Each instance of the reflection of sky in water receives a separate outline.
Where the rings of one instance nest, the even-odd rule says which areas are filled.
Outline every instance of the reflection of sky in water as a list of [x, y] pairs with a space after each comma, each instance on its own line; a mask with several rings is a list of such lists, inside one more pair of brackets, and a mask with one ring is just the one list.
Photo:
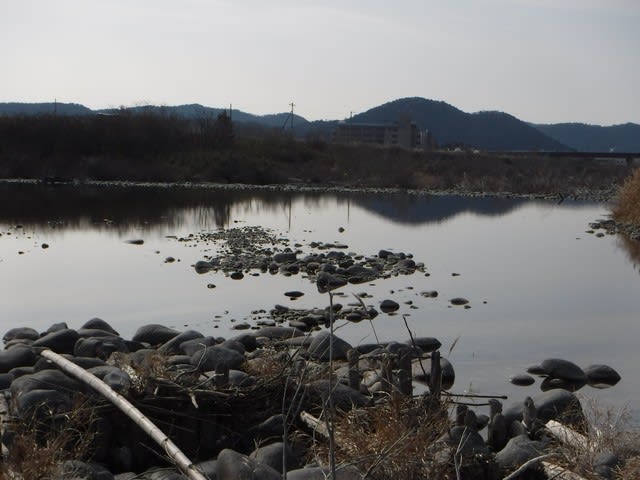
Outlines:
[[[373, 254], [383, 247], [413, 253], [416, 260], [426, 262], [429, 278], [419, 274], [345, 287], [345, 293], [370, 292], [374, 306], [386, 297], [398, 300], [416, 336], [438, 336], [446, 351], [457, 336], [461, 337], [451, 356], [458, 375], [457, 392], [470, 387], [480, 393], [515, 395], [518, 399], [536, 389], [511, 387], [505, 379], [548, 357], [564, 357], [583, 366], [592, 363], [609, 363], [622, 373], [623, 382], [611, 390], [584, 392], [617, 406], [629, 399], [639, 409], [640, 375], [636, 370], [640, 357], [635, 347], [640, 331], [637, 320], [638, 273], [613, 236], [599, 239], [584, 232], [589, 222], [607, 213], [603, 205], [434, 197], [392, 196], [276, 195], [277, 201], [263, 193], [256, 196], [226, 192], [216, 207], [208, 206], [206, 195], [175, 208], [170, 202], [153, 208], [147, 220], [143, 203], [135, 206], [136, 217], [127, 216], [125, 207], [111, 215], [123, 219], [112, 227], [100, 222], [99, 226], [70, 214], [64, 222], [73, 228], [50, 228], [43, 218], [24, 221], [25, 229], [5, 233], [18, 220], [17, 213], [0, 217], [0, 265], [2, 330], [23, 324], [42, 329], [61, 320], [76, 328], [94, 315], [106, 319], [128, 337], [143, 323], [162, 323], [180, 328], [188, 326], [207, 334], [230, 335], [231, 319], [241, 321], [252, 311], [279, 303], [299, 307], [324, 307], [328, 301], [303, 277], [263, 276], [234, 281], [217, 274], [196, 275], [189, 265], [202, 258], [206, 247], [164, 238], [225, 226], [262, 225], [305, 245], [312, 241], [343, 241], [356, 253]], [[400, 316], [381, 315], [373, 322], [378, 336], [385, 340], [409, 338]], [[340, 329], [339, 334], [354, 343], [374, 341], [371, 326], [365, 322]], [[472, 309], [448, 308], [447, 300], [457, 295], [470, 298]], [[295, 303], [288, 300], [282, 293], [297, 288], [307, 294]], [[441, 295], [436, 299], [421, 298], [419, 291], [436, 289]], [[144, 237], [144, 246], [128, 245], [123, 239]], [[182, 261], [171, 264], [162, 263], [169, 254]], [[107, 206], [101, 206], [100, 217], [110, 218]], [[38, 247], [43, 241], [52, 245], [47, 251]], [[406, 302], [411, 300], [419, 309], [410, 309]], [[218, 288], [206, 289], [206, 283], [215, 283]], [[354, 300], [342, 297], [336, 301], [347, 303]]]

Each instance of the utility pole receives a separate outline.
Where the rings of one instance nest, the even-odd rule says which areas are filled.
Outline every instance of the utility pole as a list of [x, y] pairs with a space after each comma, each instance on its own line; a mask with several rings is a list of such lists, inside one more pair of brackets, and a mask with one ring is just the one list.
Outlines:
[[289, 105], [291, 106], [290, 121], [290, 123], [291, 133], [293, 137], [293, 131], [294, 109], [295, 105], [292, 101]]

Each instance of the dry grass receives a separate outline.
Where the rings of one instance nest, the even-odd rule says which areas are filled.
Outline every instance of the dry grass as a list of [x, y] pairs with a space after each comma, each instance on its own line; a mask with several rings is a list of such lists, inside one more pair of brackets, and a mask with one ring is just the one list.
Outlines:
[[639, 472], [640, 463], [638, 459], [640, 454], [640, 432], [635, 428], [631, 427], [631, 417], [628, 411], [624, 409], [619, 411], [602, 407], [593, 400], [585, 400], [582, 405], [589, 425], [584, 437], [587, 442], [583, 445], [569, 445], [565, 443], [554, 443], [549, 451], [556, 455], [553, 462], [579, 475], [588, 480], [601, 480], [602, 477], [595, 472], [593, 465], [596, 458], [600, 453], [609, 452], [615, 454], [623, 463], [624, 468], [617, 478], [626, 480], [634, 478], [640, 478], [638, 475], [629, 475], [630, 470]]
[[86, 459], [92, 448], [95, 436], [93, 407], [86, 405], [86, 398], [78, 398], [75, 408], [63, 416], [58, 415], [49, 419], [44, 423], [34, 417], [26, 421], [22, 420], [11, 425], [12, 439], [11, 446], [7, 455], [0, 464], [0, 479], [23, 479], [34, 480], [55, 478], [55, 472], [64, 461]]
[[640, 226], [640, 169], [636, 169], [634, 173], [628, 178], [619, 190], [613, 212], [614, 220], [621, 222], [629, 223]]
[[375, 479], [402, 478], [407, 480], [422, 478], [447, 478], [446, 471], [451, 469], [447, 462], [436, 462], [437, 451], [430, 447], [448, 430], [448, 418], [446, 406], [427, 408], [419, 402], [395, 396], [386, 404], [351, 411], [338, 418], [336, 423], [337, 453], [338, 461], [356, 465], [361, 472], [369, 472], [366, 478]]

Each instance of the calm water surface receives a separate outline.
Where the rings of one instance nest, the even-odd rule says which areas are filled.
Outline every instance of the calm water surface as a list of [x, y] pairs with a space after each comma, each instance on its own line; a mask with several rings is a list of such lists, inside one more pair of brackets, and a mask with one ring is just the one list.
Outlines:
[[[607, 215], [606, 205], [593, 203], [566, 203], [484, 198], [366, 194], [323, 194], [110, 187], [47, 187], [31, 185], [0, 185], [0, 330], [26, 325], [41, 330], [61, 320], [75, 328], [96, 315], [106, 320], [128, 338], [144, 323], [162, 323], [179, 329], [194, 328], [205, 334], [230, 335], [232, 326], [248, 317], [252, 311], [280, 304], [298, 308], [325, 307], [328, 301], [307, 278], [262, 275], [235, 281], [218, 273], [196, 274], [191, 265], [211, 253], [210, 246], [167, 238], [223, 228], [259, 225], [300, 244], [307, 253], [311, 241], [347, 243], [349, 251], [372, 255], [382, 248], [414, 254], [414, 260], [424, 262], [430, 275], [417, 274], [344, 287], [345, 293], [369, 292], [372, 306], [387, 298], [398, 300], [414, 334], [439, 338], [457, 373], [454, 391], [509, 395], [514, 401], [536, 393], [538, 384], [526, 388], [510, 386], [507, 378], [548, 357], [562, 357], [584, 366], [593, 363], [608, 363], [621, 373], [623, 381], [608, 391], [585, 387], [581, 392], [615, 408], [630, 407], [637, 419], [640, 407], [639, 338], [640, 274], [619, 237], [598, 238], [585, 232], [589, 222]], [[380, 340], [404, 340], [409, 337], [401, 317], [382, 314], [373, 323]], [[341, 327], [338, 334], [354, 344], [375, 341], [372, 326], [364, 322]], [[449, 299], [459, 296], [468, 298], [472, 308], [449, 307]], [[306, 295], [293, 303], [282, 294], [289, 290], [302, 290]], [[420, 291], [438, 290], [438, 298], [423, 298]], [[135, 237], [144, 239], [144, 245], [136, 246], [124, 242]], [[163, 263], [168, 255], [180, 261]], [[459, 336], [455, 349], [448, 355], [449, 348]]]

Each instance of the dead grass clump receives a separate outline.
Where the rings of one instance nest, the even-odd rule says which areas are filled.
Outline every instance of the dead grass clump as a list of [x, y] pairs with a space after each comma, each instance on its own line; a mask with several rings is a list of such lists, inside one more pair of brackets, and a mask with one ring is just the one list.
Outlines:
[[448, 467], [447, 461], [441, 462], [436, 461], [437, 452], [431, 447], [448, 429], [448, 417], [445, 405], [429, 409], [414, 400], [395, 397], [385, 404], [351, 411], [337, 419], [336, 427], [337, 457], [338, 461], [357, 465], [361, 472], [367, 472], [367, 478], [376, 479], [401, 478], [406, 480], [422, 478], [446, 478], [443, 474]]
[[93, 409], [86, 404], [86, 399], [80, 397], [71, 411], [63, 415], [59, 414], [47, 419], [45, 423], [36, 415], [26, 420], [22, 419], [10, 423], [11, 440], [7, 455], [0, 464], [0, 479], [8, 478], [20, 478], [34, 480], [55, 478], [54, 473], [65, 460], [88, 460], [90, 455], [96, 434]]
[[640, 169], [636, 169], [634, 173], [630, 176], [620, 188], [617, 197], [613, 212], [614, 219], [620, 222], [631, 223], [635, 225], [640, 225]]
[[[627, 410], [617, 411], [611, 408], [603, 408], [596, 402], [588, 399], [583, 405], [588, 427], [583, 437], [578, 437], [584, 441], [555, 443], [551, 450], [557, 455], [554, 459], [554, 463], [580, 475], [587, 480], [597, 480], [602, 478], [595, 470], [594, 464], [597, 457], [604, 453], [611, 453], [620, 459], [624, 468], [638, 469], [640, 464], [637, 460], [640, 450], [640, 432], [635, 428], [631, 426], [631, 416]], [[636, 475], [619, 477], [625, 479], [640, 478]]]

